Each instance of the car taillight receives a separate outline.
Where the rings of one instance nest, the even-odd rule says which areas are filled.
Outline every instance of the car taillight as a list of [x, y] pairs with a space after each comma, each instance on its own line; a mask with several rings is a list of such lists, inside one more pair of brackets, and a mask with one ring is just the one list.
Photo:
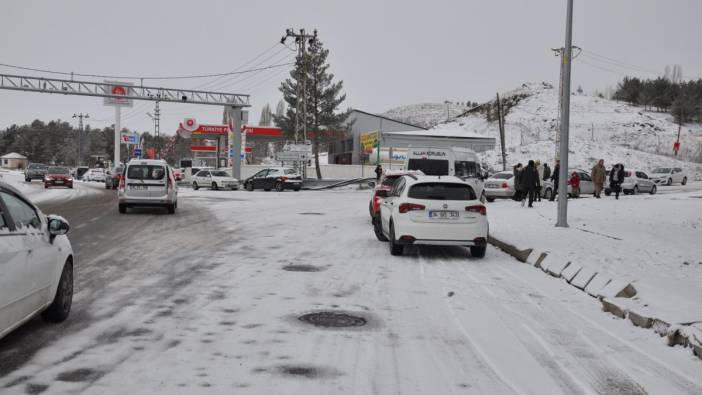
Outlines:
[[119, 176], [119, 188], [120, 190], [124, 190], [125, 188], [125, 178], [123, 176]]
[[509, 186], [507, 182], [503, 182], [501, 186], [501, 187], [505, 189], [509, 188]]
[[632, 173], [629, 171], [625, 171], [624, 174], [625, 172], [625, 177], [631, 177]]
[[171, 177], [167, 177], [167, 190], [169, 191], [173, 189], [173, 183]]
[[471, 206], [468, 206], [464, 209], [467, 211], [481, 214], [482, 215], [486, 215], [487, 213], [487, 208], [483, 205], [475, 205]]
[[286, 176], [281, 176], [280, 178], [279, 176], [279, 181], [282, 181], [283, 182], [288, 180], [288, 177]]
[[410, 211], [415, 211], [424, 210], [425, 206], [423, 205], [411, 203], [404, 203], [399, 206], [399, 212], [402, 213], [406, 213]]

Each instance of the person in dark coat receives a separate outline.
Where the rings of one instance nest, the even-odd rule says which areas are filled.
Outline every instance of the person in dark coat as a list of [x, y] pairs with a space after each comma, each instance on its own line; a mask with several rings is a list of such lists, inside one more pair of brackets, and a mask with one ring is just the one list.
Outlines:
[[545, 181], [549, 180], [551, 176], [551, 169], [548, 165], [547, 163], [544, 163], [543, 177], [542, 180]]
[[[539, 175], [534, 161], [530, 160], [527, 166], [523, 169], [521, 179], [522, 184], [522, 188], [524, 195], [525, 200], [528, 193], [528, 207], [533, 207], [533, 201], [535, 200], [536, 192], [540, 184], [539, 179]], [[521, 203], [524, 205], [524, 202]]]
[[519, 163], [513, 167], [514, 183], [515, 192], [514, 199], [516, 201], [521, 201], [523, 193], [522, 192], [522, 184], [521, 180], [522, 172], [523, 168], [521, 163]]
[[554, 201], [556, 195], [558, 191], [559, 179], [560, 166], [560, 162], [561, 161], [557, 160], [553, 170], [553, 172], [550, 179], [553, 181], [553, 191], [550, 198], [550, 201]]
[[383, 170], [381, 165], [379, 164], [378, 164], [375, 169], [374, 171], [376, 175], [376, 181], [379, 181], [382, 175]]
[[615, 194], [615, 199], [618, 199], [621, 190], [621, 186], [623, 182], [625, 174], [623, 164], [619, 163], [614, 166], [610, 172], [609, 183], [610, 181], [610, 188]]

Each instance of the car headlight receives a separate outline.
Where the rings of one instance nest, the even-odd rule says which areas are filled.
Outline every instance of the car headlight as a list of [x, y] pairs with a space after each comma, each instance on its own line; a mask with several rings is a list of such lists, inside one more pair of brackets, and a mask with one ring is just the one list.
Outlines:
[[53, 178], [49, 177], [45, 177], [45, 181], [53, 181]]

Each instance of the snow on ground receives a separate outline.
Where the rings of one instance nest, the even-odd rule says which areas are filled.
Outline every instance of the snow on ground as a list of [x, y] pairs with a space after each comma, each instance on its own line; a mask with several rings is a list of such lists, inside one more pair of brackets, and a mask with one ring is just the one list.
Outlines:
[[97, 193], [99, 188], [104, 188], [104, 183], [84, 183], [79, 181], [75, 182], [73, 189], [56, 187], [45, 189], [43, 183], [37, 179], [29, 183], [25, 182], [23, 172], [17, 171], [0, 170], [0, 182], [5, 182], [22, 192], [26, 197], [34, 203], [41, 203], [50, 201], [57, 202], [73, 199], [80, 196]]
[[[84, 313], [92, 323], [45, 346], [32, 360], [0, 381], [3, 393], [14, 394], [40, 388], [49, 393], [201, 394], [210, 393], [272, 394], [333, 393], [343, 394], [564, 393], [702, 393], [701, 363], [686, 350], [666, 347], [659, 337], [602, 313], [592, 298], [490, 247], [484, 259], [472, 259], [464, 248], [413, 248], [404, 257], [390, 257], [387, 245], [374, 239], [367, 212], [369, 191], [272, 192], [218, 191], [180, 189], [179, 210], [175, 216], [134, 213], [110, 221], [140, 221], [133, 238], [121, 245], [115, 238], [95, 261], [81, 263], [95, 268], [81, 274], [99, 284], [106, 273], [121, 273], [88, 295], [77, 286], [76, 302], [89, 305]], [[321, 328], [303, 324], [297, 316], [318, 310], [343, 311], [365, 318], [368, 325], [349, 328]], [[490, 205], [489, 214], [499, 229], [504, 213], [513, 212], [508, 201]], [[119, 260], [106, 268], [95, 263], [109, 256]], [[308, 271], [287, 271], [290, 265], [308, 265]], [[675, 266], [671, 258], [669, 270], [700, 270]], [[642, 197], [618, 202], [648, 201]], [[528, 214], [539, 215], [547, 210], [537, 209]], [[513, 228], [531, 229], [521, 222]], [[675, 229], [671, 221], [664, 230]]]
[[[672, 154], [673, 143], [677, 137], [678, 127], [668, 113], [644, 112], [643, 108], [587, 95], [572, 95], [571, 100], [570, 125], [570, 167], [590, 169], [598, 159], [605, 159], [607, 168], [614, 163], [623, 162], [627, 168], [635, 168], [647, 171], [659, 166], [677, 166], [685, 168], [695, 179], [702, 179], [702, 164], [683, 161], [663, 154]], [[526, 96], [515, 106], [511, 108], [505, 118], [505, 127], [508, 167], [520, 162], [525, 163], [530, 159], [538, 159], [552, 164], [555, 152], [554, 140], [558, 116], [558, 89], [546, 84], [530, 83], [500, 96], [505, 99], [516, 96]], [[480, 156], [495, 169], [502, 169], [498, 127], [497, 122], [487, 122], [485, 115], [477, 113], [457, 118], [450, 122], [439, 124], [435, 129], [463, 130], [496, 138], [497, 148]], [[681, 158], [688, 160], [695, 157], [702, 157], [702, 133], [700, 125], [684, 125], [681, 136]]]
[[495, 201], [488, 209], [491, 220], [491, 234], [499, 239], [523, 249], [531, 248], [552, 254], [554, 258], [564, 262], [573, 262], [624, 281], [631, 281], [638, 292], [634, 302], [659, 318], [671, 323], [678, 323], [702, 321], [702, 248], [702, 182], [687, 186], [688, 192], [668, 193], [669, 187], [660, 187], [658, 195], [621, 196], [617, 201], [614, 197], [570, 199], [568, 206], [568, 228], [556, 228], [557, 203], [543, 200], [532, 209], [526, 208], [511, 200]]

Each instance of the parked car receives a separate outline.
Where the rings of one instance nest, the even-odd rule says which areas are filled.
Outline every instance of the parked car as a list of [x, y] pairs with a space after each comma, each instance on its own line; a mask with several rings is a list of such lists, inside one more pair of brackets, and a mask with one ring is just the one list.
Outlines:
[[105, 182], [106, 174], [105, 175], [105, 170], [101, 168], [93, 168], [84, 173], [82, 180], [86, 181], [95, 182]]
[[239, 183], [237, 179], [229, 176], [229, 174], [222, 170], [202, 170], [193, 176], [192, 187], [195, 191], [201, 188], [209, 188], [213, 190], [224, 189], [237, 190]]
[[264, 169], [258, 172], [244, 181], [244, 188], [249, 191], [252, 191], [256, 189], [263, 189], [266, 191], [273, 189], [280, 192], [286, 189], [291, 189], [298, 192], [302, 186], [302, 177], [295, 169], [284, 167], [273, 167]]
[[110, 170], [107, 170], [105, 176], [105, 189], [118, 189], [120, 179], [123, 175], [124, 170], [124, 166], [120, 165]]
[[488, 202], [492, 202], [498, 198], [512, 198], [516, 192], [514, 184], [514, 175], [512, 171], [503, 171], [494, 174], [486, 179], [484, 186], [485, 197]]
[[25, 180], [26, 182], [30, 182], [35, 179], [43, 180], [46, 173], [48, 169], [47, 165], [37, 163], [33, 163], [28, 165], [24, 172]]
[[[594, 184], [589, 172], [581, 169], [570, 169], [568, 172], [568, 178], [569, 180], [573, 172], [577, 172], [580, 178], [580, 196], [587, 195], [594, 195]], [[554, 181], [549, 180], [545, 181], [542, 181], [542, 188], [541, 192], [542, 198], [550, 199], [554, 189], [553, 182]], [[572, 188], [569, 184], [567, 187], [568, 196], [572, 196]], [[604, 184], [608, 187], [608, 181]]]
[[73, 178], [70, 174], [70, 169], [63, 167], [49, 167], [46, 174], [43, 179], [45, 188], [57, 186], [61, 186], [71, 188], [73, 188]]
[[71, 245], [66, 235], [69, 229], [67, 221], [57, 216], [46, 216], [21, 193], [6, 183], [0, 182], [0, 235], [9, 237], [0, 237], [0, 339], [40, 313], [45, 320], [52, 322], [62, 322], [69, 316], [73, 293], [73, 254]]
[[424, 176], [406, 175], [395, 182], [388, 196], [380, 203], [380, 215], [373, 220], [374, 232], [379, 240], [389, 242], [390, 254], [401, 255], [405, 245], [436, 245], [445, 246], [449, 245], [469, 247], [473, 257], [484, 257], [487, 247], [488, 225], [486, 206], [480, 201], [472, 187], [456, 176]]
[[398, 171], [390, 170], [386, 170], [377, 184], [375, 182], [371, 182], [374, 189], [369, 204], [369, 213], [372, 219], [379, 213], [380, 202], [386, 197], [388, 193], [392, 188], [393, 183], [399, 178], [407, 174], [421, 174], [420, 172], [414, 171], [406, 171], [402, 170]]
[[682, 168], [659, 167], [652, 170], [650, 174], [650, 178], [655, 184], [660, 185], [667, 185], [669, 186], [675, 183], [679, 183], [682, 185], [686, 185], [687, 181], [688, 181], [687, 174]]
[[147, 160], [135, 159], [128, 163], [123, 177], [120, 181], [118, 192], [118, 211], [123, 214], [131, 207], [162, 207], [167, 209], [169, 214], [174, 214], [177, 207], [177, 184], [167, 163], [163, 160]]
[[[657, 185], [644, 171], [638, 170], [624, 170], [624, 179], [620, 189], [625, 195], [636, 194], [643, 192], [654, 194], [657, 192]], [[612, 192], [609, 183], [609, 177], [605, 186], [605, 195], [609, 196]], [[608, 172], [608, 178], [609, 176], [609, 170]]]

